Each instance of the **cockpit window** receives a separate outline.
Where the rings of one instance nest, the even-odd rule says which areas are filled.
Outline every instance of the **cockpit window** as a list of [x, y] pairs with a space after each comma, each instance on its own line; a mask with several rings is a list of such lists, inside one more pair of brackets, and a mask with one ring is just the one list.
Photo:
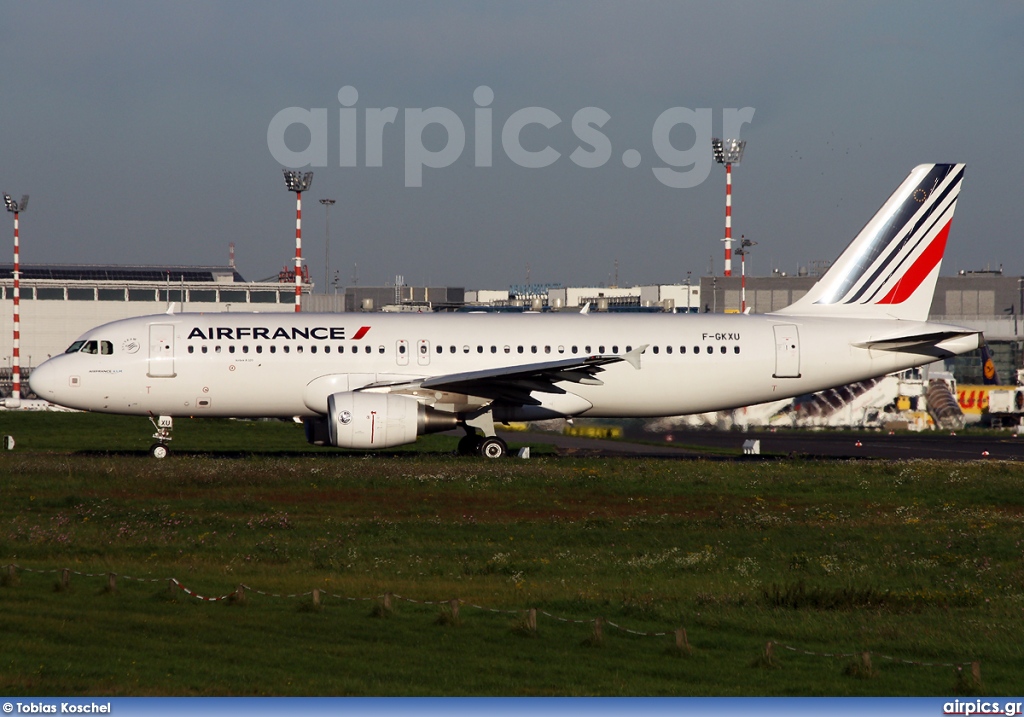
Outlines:
[[75, 342], [64, 352], [69, 354], [79, 352], [90, 354], [96, 354], [109, 355], [113, 354], [113, 345], [111, 341], [80, 340]]

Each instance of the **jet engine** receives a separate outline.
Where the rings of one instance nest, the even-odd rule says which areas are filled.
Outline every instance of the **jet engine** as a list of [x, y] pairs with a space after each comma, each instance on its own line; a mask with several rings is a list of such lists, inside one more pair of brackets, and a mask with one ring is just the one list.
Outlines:
[[391, 447], [415, 442], [418, 435], [452, 429], [458, 424], [455, 414], [444, 413], [419, 403], [416, 399], [401, 395], [365, 392], [341, 392], [328, 396], [328, 416], [305, 419], [307, 441], [316, 445], [331, 445], [342, 448], [361, 449], [375, 449]]

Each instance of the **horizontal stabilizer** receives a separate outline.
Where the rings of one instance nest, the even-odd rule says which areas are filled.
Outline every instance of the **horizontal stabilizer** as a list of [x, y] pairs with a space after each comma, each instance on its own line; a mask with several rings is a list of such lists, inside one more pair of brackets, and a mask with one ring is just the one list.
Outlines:
[[854, 344], [855, 347], [873, 350], [912, 353], [940, 357], [950, 356], [977, 348], [981, 341], [981, 332], [966, 329], [951, 329], [875, 340]]

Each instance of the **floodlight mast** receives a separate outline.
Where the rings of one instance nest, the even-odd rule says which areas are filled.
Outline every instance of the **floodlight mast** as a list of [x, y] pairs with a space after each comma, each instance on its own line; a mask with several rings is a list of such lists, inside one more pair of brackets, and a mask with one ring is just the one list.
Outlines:
[[325, 243], [325, 273], [324, 294], [329, 293], [330, 263], [330, 244], [329, 221], [330, 210], [331, 206], [335, 204], [337, 200], [324, 198], [318, 201], [325, 206], [326, 214]]
[[309, 189], [313, 178], [313, 172], [302, 173], [294, 170], [282, 169], [288, 190], [296, 193], [297, 206], [296, 211], [296, 243], [295, 266], [295, 312], [301, 312], [301, 291], [302, 275], [301, 266], [302, 262], [301, 247], [301, 193]]
[[21, 403], [20, 398], [21, 391], [20, 370], [20, 258], [19, 235], [19, 214], [27, 208], [29, 196], [24, 194], [19, 205], [9, 194], [4, 193], [5, 209], [14, 214], [13, 287], [13, 333], [12, 356], [12, 393], [3, 403], [8, 408], [19, 408]]
[[718, 138], [712, 138], [713, 155], [716, 162], [725, 165], [726, 173], [726, 205], [725, 228], [725, 253], [724, 276], [728, 277], [732, 276], [731, 260], [732, 254], [732, 236], [731, 231], [732, 185], [731, 172], [732, 164], [737, 164], [741, 161], [746, 142], [735, 139], [722, 140]]

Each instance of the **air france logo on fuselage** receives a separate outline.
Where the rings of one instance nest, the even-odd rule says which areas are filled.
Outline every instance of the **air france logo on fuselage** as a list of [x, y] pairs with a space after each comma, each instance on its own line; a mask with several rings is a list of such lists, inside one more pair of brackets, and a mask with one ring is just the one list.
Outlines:
[[[331, 340], [345, 340], [345, 327], [275, 327], [229, 327], [219, 326], [209, 328], [205, 331], [200, 327], [193, 327], [186, 340], [200, 339], [205, 340], [239, 340], [249, 338], [256, 340], [295, 340], [300, 339]], [[370, 329], [368, 325], [359, 328], [351, 338], [355, 340], [363, 338]]]

